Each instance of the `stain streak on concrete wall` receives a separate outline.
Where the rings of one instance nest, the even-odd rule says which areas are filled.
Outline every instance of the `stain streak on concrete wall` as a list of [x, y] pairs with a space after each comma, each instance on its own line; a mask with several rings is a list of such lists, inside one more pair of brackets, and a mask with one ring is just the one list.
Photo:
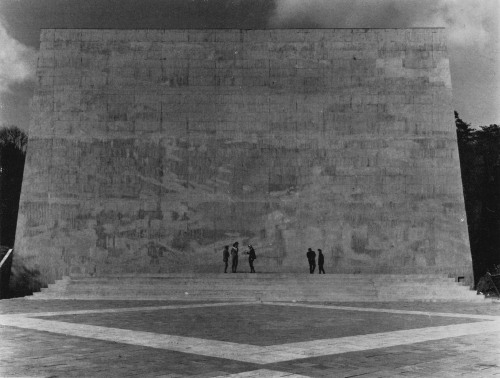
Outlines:
[[451, 80], [443, 29], [380, 30], [376, 29], [293, 30], [42, 30], [38, 69], [38, 83], [34, 97], [16, 246], [16, 263], [40, 271], [42, 283], [69, 273], [143, 273], [189, 271], [221, 271], [222, 247], [235, 241], [256, 246], [259, 271], [306, 271], [306, 248], [323, 248], [328, 272], [469, 272], [470, 257], [451, 101]]

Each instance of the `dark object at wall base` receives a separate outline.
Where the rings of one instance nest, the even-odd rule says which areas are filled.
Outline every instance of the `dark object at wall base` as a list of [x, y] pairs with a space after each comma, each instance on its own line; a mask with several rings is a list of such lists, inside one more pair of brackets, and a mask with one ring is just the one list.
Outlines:
[[11, 269], [12, 261], [12, 254], [10, 254], [4, 262], [3, 260], [7, 253], [11, 249], [5, 246], [0, 246], [0, 261], [3, 261], [3, 265], [0, 266], [0, 299], [4, 299], [9, 297], [9, 285]]
[[483, 294], [488, 297], [494, 296], [496, 297], [500, 297], [499, 286], [500, 288], [500, 274], [492, 274], [488, 272], [482, 277], [481, 277], [477, 285], [477, 294]]

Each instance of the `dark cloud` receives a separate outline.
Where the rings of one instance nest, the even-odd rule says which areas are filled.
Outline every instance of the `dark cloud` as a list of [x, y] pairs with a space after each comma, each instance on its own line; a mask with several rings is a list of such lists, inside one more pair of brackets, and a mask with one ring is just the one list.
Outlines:
[[121, 29], [176, 29], [199, 28], [267, 28], [268, 19], [274, 8], [274, 1], [265, 0], [91, 0], [0, 0], [0, 7], [0, 78], [0, 123], [16, 124], [23, 128], [27, 128], [28, 101], [33, 92], [26, 98], [26, 91], [19, 88], [31, 87], [26, 81], [23, 86], [17, 85], [34, 77], [34, 49], [39, 47], [40, 28], [98, 28]]
[[274, 2], [266, 0], [110, 0], [19, 0], [0, 2], [0, 13], [7, 22], [10, 32], [16, 39], [29, 46], [39, 46], [39, 28], [101, 28], [124, 29], [176, 29], [199, 28], [265, 28], [268, 23], [268, 19], [274, 8]]

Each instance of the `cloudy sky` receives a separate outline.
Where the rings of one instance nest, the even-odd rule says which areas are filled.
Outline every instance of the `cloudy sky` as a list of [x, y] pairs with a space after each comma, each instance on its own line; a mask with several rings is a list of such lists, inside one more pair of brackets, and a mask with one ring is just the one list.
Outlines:
[[139, 0], [0, 0], [0, 124], [8, 125], [13, 124], [27, 130], [29, 115], [28, 104], [33, 92], [36, 61], [40, 28], [163, 28], [167, 29], [184, 28], [300, 28], [332, 27], [391, 28], [444, 26], [448, 29], [449, 50], [454, 97], [454, 106], [462, 118], [476, 126], [500, 123], [500, 29], [500, 0]]

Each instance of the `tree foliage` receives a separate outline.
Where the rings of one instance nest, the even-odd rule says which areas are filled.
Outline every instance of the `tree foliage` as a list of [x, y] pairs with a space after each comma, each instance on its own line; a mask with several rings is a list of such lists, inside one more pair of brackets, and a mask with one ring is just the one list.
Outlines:
[[24, 154], [25, 154], [26, 150], [28, 137], [22, 130], [15, 126], [11, 126], [9, 127], [4, 127], [0, 129], [0, 148], [12, 148]]
[[0, 245], [10, 247], [14, 245], [15, 234], [23, 174], [28, 136], [21, 130], [13, 125], [9, 127], [4, 127], [0, 129]]
[[470, 125], [459, 118], [458, 113], [455, 112], [455, 118], [462, 176], [464, 194], [472, 256], [475, 282], [489, 270], [492, 270], [495, 265], [500, 263], [500, 127], [495, 124], [474, 129]]

